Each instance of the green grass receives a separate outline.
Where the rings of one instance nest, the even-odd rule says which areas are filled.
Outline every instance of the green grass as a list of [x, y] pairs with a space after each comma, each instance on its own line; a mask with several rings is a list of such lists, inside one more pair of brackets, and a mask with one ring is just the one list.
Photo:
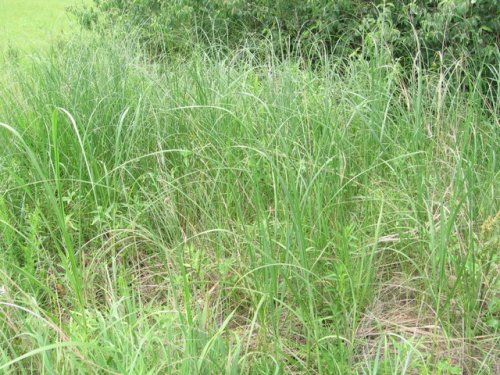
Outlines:
[[41, 373], [198, 374], [404, 374], [494, 374], [498, 368], [498, 244], [500, 221], [498, 198], [498, 99], [464, 61], [435, 73], [416, 70], [414, 75], [404, 75], [383, 49], [374, 49], [367, 59], [326, 57], [321, 68], [294, 61], [256, 60], [248, 49], [214, 59], [197, 50], [187, 60], [152, 64], [126, 44], [88, 40], [61, 46], [20, 66], [13, 61], [5, 66], [10, 88], [0, 88], [0, 203], [0, 372], [15, 374]]
[[75, 24], [66, 12], [66, 7], [82, 2], [73, 0], [0, 0], [0, 50], [4, 50], [7, 47], [11, 47], [29, 50], [36, 48], [48, 48], [50, 41], [69, 31]]

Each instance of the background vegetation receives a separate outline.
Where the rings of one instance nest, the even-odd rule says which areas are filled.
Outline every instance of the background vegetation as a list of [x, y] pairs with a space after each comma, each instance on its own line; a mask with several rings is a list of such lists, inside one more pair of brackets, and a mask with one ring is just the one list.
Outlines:
[[81, 9], [77, 13], [85, 26], [103, 31], [120, 29], [126, 33], [137, 29], [144, 46], [155, 53], [184, 50], [189, 52], [192, 42], [208, 43], [210, 47], [215, 43], [235, 48], [251, 40], [271, 39], [276, 51], [287, 56], [291, 53], [309, 56], [313, 48], [329, 53], [347, 48], [355, 53], [366, 49], [366, 34], [378, 28], [384, 33], [384, 42], [390, 45], [394, 57], [409, 61], [417, 49], [427, 64], [434, 63], [445, 57], [453, 60], [471, 52], [477, 59], [488, 58], [491, 63], [500, 35], [500, 22], [498, 16], [498, 3], [494, 0], [453, 0], [437, 1], [409, 0], [392, 2], [381, 0], [370, 2], [354, 0], [327, 1], [323, 0], [279, 0], [275, 1], [261, 0], [254, 1], [236, 0], [176, 0], [172, 1], [152, 0], [95, 0], [93, 6]]
[[[93, 7], [72, 9], [96, 33], [61, 42], [21, 63], [14, 53], [3, 58], [0, 92], [0, 346], [0, 373], [222, 374], [497, 374], [499, 369], [499, 195], [498, 50], [490, 2], [449, 2], [430, 7], [426, 1], [366, 8], [361, 2], [287, 2], [119, 1], [97, 1]], [[452, 32], [434, 36], [432, 22], [444, 22]]]

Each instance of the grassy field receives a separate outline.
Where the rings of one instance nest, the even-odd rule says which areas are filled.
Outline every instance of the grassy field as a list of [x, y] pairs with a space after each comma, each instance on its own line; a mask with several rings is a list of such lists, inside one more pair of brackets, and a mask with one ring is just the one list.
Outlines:
[[381, 46], [373, 46], [367, 58], [324, 57], [321, 66], [291, 60], [257, 59], [249, 49], [211, 57], [197, 49], [188, 58], [159, 63], [142, 56], [132, 43], [88, 38], [36, 54], [24, 65], [8, 58], [2, 68], [10, 83], [0, 89], [0, 373], [11, 374], [358, 374], [497, 374], [500, 367], [498, 330], [500, 309], [498, 253], [500, 233], [499, 184], [499, 100], [492, 88], [499, 77], [487, 83], [471, 73], [466, 60], [432, 73], [416, 69], [413, 75], [401, 75], [401, 68]]
[[24, 49], [31, 49], [34, 47], [47, 48], [50, 43], [50, 41], [69, 30], [74, 24], [64, 10], [69, 6], [79, 2], [78, 1], [68, 0], [0, 0], [0, 49], [4, 49], [9, 46]]

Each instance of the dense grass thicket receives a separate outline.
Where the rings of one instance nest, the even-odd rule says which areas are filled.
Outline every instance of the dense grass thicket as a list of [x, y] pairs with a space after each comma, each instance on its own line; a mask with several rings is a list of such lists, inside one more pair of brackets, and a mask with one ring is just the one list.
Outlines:
[[[221, 52], [193, 49], [190, 55], [152, 61], [129, 41], [88, 38], [67, 43], [21, 63], [12, 58], [2, 60], [3, 79], [0, 91], [0, 370], [4, 374], [355, 374], [494, 374], [499, 372], [499, 178], [498, 67], [463, 58], [426, 71], [417, 54], [410, 69], [403, 69], [381, 42], [367, 42], [365, 54], [346, 57], [323, 55], [311, 65], [307, 60], [275, 58], [272, 47]], [[481, 78], [487, 69], [490, 82]]]

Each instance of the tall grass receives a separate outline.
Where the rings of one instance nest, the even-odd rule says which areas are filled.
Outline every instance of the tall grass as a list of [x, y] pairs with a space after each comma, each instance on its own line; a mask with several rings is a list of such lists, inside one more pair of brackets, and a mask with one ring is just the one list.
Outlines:
[[342, 59], [324, 56], [319, 67], [292, 60], [256, 59], [248, 49], [212, 58], [197, 50], [189, 59], [152, 64], [125, 43], [75, 41], [25, 65], [4, 64], [9, 82], [0, 91], [0, 228], [1, 269], [0, 371], [6, 373], [232, 374], [463, 373], [494, 374], [498, 368], [498, 239], [500, 218], [498, 200], [498, 100], [464, 60], [433, 73], [420, 70], [416, 59], [414, 74], [404, 74], [384, 49], [374, 49], [367, 58]]

